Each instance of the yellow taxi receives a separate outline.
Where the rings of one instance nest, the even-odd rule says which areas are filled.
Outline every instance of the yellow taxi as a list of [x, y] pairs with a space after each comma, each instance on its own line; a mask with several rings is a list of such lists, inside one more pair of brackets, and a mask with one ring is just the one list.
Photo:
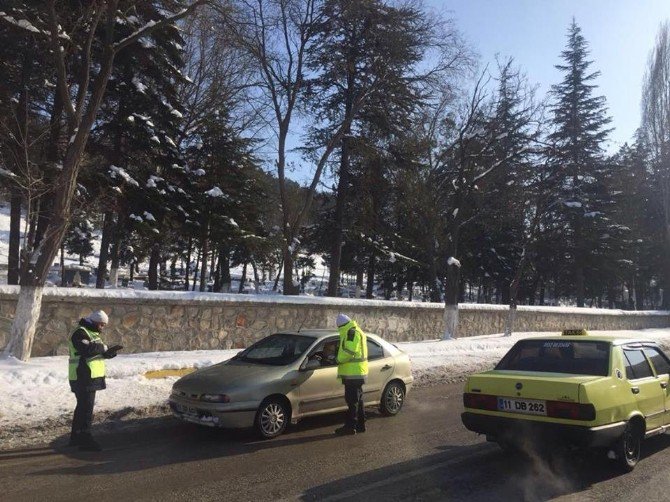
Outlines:
[[528, 338], [518, 341], [492, 370], [472, 375], [467, 380], [463, 397], [465, 410], [462, 416], [463, 425], [470, 430], [487, 436], [487, 440], [496, 442], [506, 451], [552, 444], [567, 444], [580, 447], [601, 448], [625, 471], [631, 471], [639, 461], [642, 439], [665, 432], [670, 422], [670, 395], [668, 387], [670, 376], [670, 360], [655, 342], [641, 339], [589, 335], [585, 330], [565, 330], [561, 336]]

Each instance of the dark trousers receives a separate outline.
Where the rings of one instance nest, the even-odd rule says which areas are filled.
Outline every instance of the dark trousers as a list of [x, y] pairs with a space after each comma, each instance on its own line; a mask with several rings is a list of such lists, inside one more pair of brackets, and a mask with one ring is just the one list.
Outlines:
[[358, 427], [363, 427], [365, 424], [365, 416], [362, 385], [363, 385], [363, 381], [350, 381], [344, 380], [345, 392], [345, 399], [348, 409], [345, 423], [345, 427], [355, 428]]
[[74, 413], [72, 424], [72, 434], [90, 434], [90, 432], [93, 416], [93, 412], [96, 390], [75, 390], [75, 395], [77, 400], [77, 404]]

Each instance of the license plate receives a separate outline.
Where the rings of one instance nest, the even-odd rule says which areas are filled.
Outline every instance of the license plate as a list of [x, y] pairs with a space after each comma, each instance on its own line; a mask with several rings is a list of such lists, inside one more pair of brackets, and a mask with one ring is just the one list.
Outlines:
[[519, 413], [537, 415], [542, 415], [546, 416], [546, 401], [523, 399], [518, 399], [503, 397], [498, 397], [498, 411]]
[[175, 406], [178, 412], [191, 415], [197, 415], [198, 413], [197, 409], [195, 407], [191, 407], [184, 405], [179, 404], [175, 404]]

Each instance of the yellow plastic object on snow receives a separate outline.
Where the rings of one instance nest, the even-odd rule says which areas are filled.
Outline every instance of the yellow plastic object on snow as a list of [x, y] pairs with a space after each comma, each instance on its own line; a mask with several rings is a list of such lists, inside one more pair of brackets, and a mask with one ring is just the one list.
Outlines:
[[143, 377], [150, 379], [155, 379], [164, 378], [172, 376], [180, 377], [186, 375], [195, 371], [195, 368], [181, 368], [179, 369], [166, 369], [150, 371], [144, 373]]

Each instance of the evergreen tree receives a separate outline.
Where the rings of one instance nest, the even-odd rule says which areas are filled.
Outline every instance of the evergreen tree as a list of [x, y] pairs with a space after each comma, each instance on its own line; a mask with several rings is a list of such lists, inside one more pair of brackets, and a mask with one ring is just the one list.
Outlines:
[[[417, 99], [419, 79], [415, 67], [422, 59], [430, 38], [430, 27], [423, 12], [410, 5], [393, 6], [379, 0], [365, 0], [354, 2], [343, 0], [330, 0], [323, 3], [323, 22], [318, 25], [315, 46], [311, 52], [310, 67], [321, 75], [311, 82], [312, 92], [319, 96], [315, 107], [320, 125], [314, 132], [315, 137], [330, 136], [341, 123], [347, 124], [339, 151], [338, 183], [333, 222], [328, 295], [336, 297], [339, 278], [344, 222], [352, 216], [345, 209], [354, 184], [350, 160], [365, 127], [360, 124], [365, 117], [378, 123], [385, 123], [387, 130], [394, 121], [398, 109], [410, 110]], [[400, 128], [402, 123], [395, 122], [395, 127]]]
[[92, 223], [88, 219], [80, 217], [74, 219], [64, 240], [65, 249], [72, 254], [78, 255], [80, 265], [84, 265], [85, 259], [93, 253], [93, 232], [94, 228]]
[[584, 306], [586, 274], [599, 268], [599, 252], [612, 236], [606, 231], [606, 202], [605, 179], [608, 175], [603, 156], [603, 144], [610, 130], [606, 127], [610, 121], [606, 111], [605, 98], [594, 94], [597, 86], [592, 82], [599, 76], [599, 72], [591, 72], [592, 61], [588, 61], [588, 45], [574, 19], [568, 31], [568, 44], [561, 54], [564, 63], [555, 67], [565, 74], [562, 82], [551, 87], [554, 100], [551, 109], [553, 113], [553, 131], [549, 137], [552, 147], [549, 153], [557, 182], [557, 191], [563, 203], [555, 215], [565, 227], [559, 226], [564, 233], [563, 248], [557, 251], [566, 257], [570, 265], [564, 276], [564, 286], [573, 288], [578, 306]]
[[[162, 237], [159, 232], [169, 223], [164, 221], [166, 202], [176, 191], [169, 181], [176, 182], [172, 166], [180, 164], [179, 154], [175, 141], [181, 114], [175, 86], [186, 78], [181, 74], [183, 39], [174, 25], [168, 29], [150, 33], [118, 56], [102, 107], [98, 124], [94, 130], [89, 152], [99, 156], [107, 168], [101, 172], [92, 172], [89, 178], [91, 190], [100, 192], [101, 197], [96, 197], [105, 212], [97, 285], [103, 287], [109, 253], [112, 261], [110, 281], [115, 286], [119, 262], [119, 250], [127, 227], [144, 220], [143, 213], [152, 214], [153, 220], [136, 228], [159, 247]], [[117, 17], [117, 31], [128, 35], [144, 24], [164, 20], [166, 15], [151, 2], [136, 2]], [[150, 285], [153, 290], [157, 285], [153, 280]], [[156, 274], [153, 269], [150, 274], [155, 278]]]

